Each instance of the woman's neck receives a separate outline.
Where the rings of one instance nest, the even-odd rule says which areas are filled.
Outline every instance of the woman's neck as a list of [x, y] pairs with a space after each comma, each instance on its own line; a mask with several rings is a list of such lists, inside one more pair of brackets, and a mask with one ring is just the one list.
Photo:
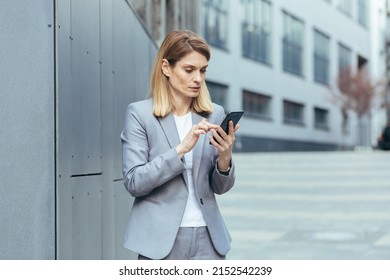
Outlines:
[[175, 96], [173, 96], [173, 113], [177, 116], [181, 116], [185, 115], [190, 112], [191, 108], [192, 100], [192, 98], [182, 98]]

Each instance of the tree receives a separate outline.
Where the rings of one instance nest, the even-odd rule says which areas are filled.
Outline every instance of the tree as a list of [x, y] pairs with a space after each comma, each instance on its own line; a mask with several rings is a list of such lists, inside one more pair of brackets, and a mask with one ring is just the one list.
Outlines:
[[369, 118], [371, 110], [375, 107], [382, 107], [386, 105], [385, 90], [386, 81], [381, 80], [374, 82], [368, 75], [366, 66], [363, 66], [354, 73], [350, 67], [341, 69], [337, 78], [337, 84], [339, 92], [337, 94], [333, 94], [333, 100], [339, 107], [343, 116], [343, 127], [348, 117], [348, 110], [356, 113], [358, 120], [358, 145], [364, 145], [364, 139], [362, 119], [367, 114]]

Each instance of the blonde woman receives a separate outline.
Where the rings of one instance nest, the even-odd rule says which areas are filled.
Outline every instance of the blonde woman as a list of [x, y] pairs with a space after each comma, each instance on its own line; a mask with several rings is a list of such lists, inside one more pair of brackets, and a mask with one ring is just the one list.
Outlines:
[[124, 247], [137, 253], [140, 259], [225, 259], [230, 247], [231, 238], [221, 215], [214, 194], [222, 194], [232, 189], [235, 179], [235, 171], [232, 155], [236, 128], [230, 121], [228, 134], [223, 131], [219, 125], [225, 115], [222, 107], [212, 103], [205, 82], [206, 71], [210, 58], [210, 48], [204, 40], [192, 31], [178, 30], [168, 34], [159, 49], [151, 75], [151, 98], [130, 104], [126, 112], [124, 128], [122, 133], [123, 167], [124, 184], [129, 193], [135, 198], [125, 235]]

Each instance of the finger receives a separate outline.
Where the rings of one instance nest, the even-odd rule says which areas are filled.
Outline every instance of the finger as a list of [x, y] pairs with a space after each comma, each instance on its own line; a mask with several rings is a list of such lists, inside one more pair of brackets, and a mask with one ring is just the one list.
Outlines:
[[201, 121], [202, 122], [200, 122], [197, 124], [193, 125], [193, 129], [195, 130], [198, 129], [202, 129], [206, 131], [208, 131], [208, 127], [207, 124]]
[[206, 134], [208, 131], [208, 127], [206, 125], [202, 124], [196, 124], [198, 125], [194, 125], [193, 128], [194, 132], [196, 130], [201, 130], [205, 132]]
[[[224, 140], [218, 132], [214, 129], [212, 129], [211, 132], [213, 135], [213, 137], [220, 146], [221, 144]], [[219, 128], [223, 131], [220, 127]]]
[[233, 125], [233, 121], [229, 121], [229, 131], [228, 129], [229, 133], [229, 136], [233, 137], [235, 131]]
[[199, 124], [208, 125], [208, 122], [206, 118], [203, 118], [199, 123]]
[[218, 126], [217, 129], [218, 132], [223, 139], [225, 139], [226, 138], [228, 134], [223, 130], [221, 126]]
[[210, 137], [210, 143], [217, 149], [219, 154], [224, 153], [225, 153], [230, 150], [229, 145], [228, 143], [221, 138], [220, 139], [222, 140], [217, 139], [214, 137]]
[[207, 125], [202, 124], [198, 124], [196, 128], [197, 129], [201, 129], [207, 132], [209, 129]]
[[193, 133], [198, 136], [202, 134], [206, 134], [207, 132], [205, 130], [201, 129], [195, 129]]
[[218, 127], [218, 125], [213, 124], [206, 121], [202, 123], [203, 125], [207, 126], [208, 130], [215, 129], [219, 128]]
[[213, 125], [207, 122], [208, 121], [204, 118], [197, 124], [197, 128], [199, 128], [204, 129], [207, 133], [210, 129], [215, 128], [215, 125]]
[[236, 132], [239, 128], [240, 127], [239, 124], [236, 124], [235, 129], [234, 127], [234, 132]]
[[216, 148], [219, 150], [221, 147], [219, 143], [217, 142], [213, 136], [210, 136], [209, 138], [210, 144], [211, 144]]
[[209, 130], [213, 129], [217, 130], [219, 126], [220, 125], [210, 124], [212, 123], [207, 123]]

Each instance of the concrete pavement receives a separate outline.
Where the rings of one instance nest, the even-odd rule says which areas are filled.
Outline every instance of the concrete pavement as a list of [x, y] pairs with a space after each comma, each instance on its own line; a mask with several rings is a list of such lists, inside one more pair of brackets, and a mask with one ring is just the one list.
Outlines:
[[234, 154], [237, 171], [237, 179], [234, 188], [228, 193], [217, 197], [222, 214], [233, 238], [232, 249], [228, 255], [228, 259], [244, 259], [305, 260], [380, 259], [390, 260], [390, 152], [376, 151], [362, 151], [358, 152], [307, 152]]

